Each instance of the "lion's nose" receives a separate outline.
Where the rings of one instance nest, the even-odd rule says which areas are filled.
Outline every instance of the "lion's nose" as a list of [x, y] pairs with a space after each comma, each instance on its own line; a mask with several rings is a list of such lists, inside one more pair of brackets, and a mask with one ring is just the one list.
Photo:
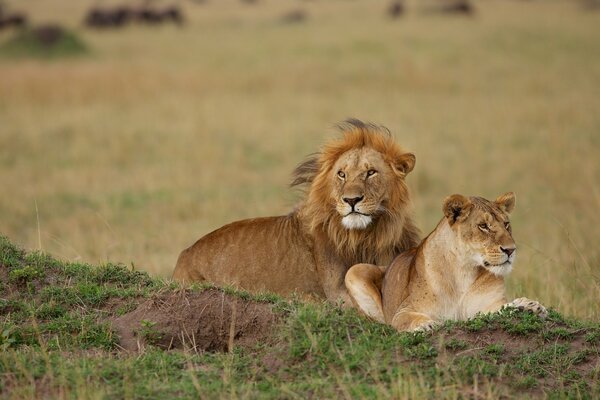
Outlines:
[[354, 206], [363, 200], [364, 196], [359, 196], [361, 197], [355, 197], [351, 198], [343, 197], [343, 201], [350, 205], [350, 206], [354, 208]]
[[504, 248], [506, 247], [500, 247], [500, 248], [506, 255], [510, 257], [510, 256], [516, 249], [516, 247]]

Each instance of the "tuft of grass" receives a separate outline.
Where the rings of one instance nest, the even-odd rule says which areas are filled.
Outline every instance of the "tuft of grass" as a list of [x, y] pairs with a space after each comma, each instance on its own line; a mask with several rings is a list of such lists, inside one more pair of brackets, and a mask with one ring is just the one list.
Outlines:
[[589, 332], [585, 335], [585, 341], [593, 345], [599, 345], [600, 343], [600, 331], [596, 330]]
[[0, 56], [11, 58], [28, 58], [57, 59], [84, 55], [89, 52], [88, 46], [83, 42], [75, 32], [62, 29], [58, 34], [58, 38], [49, 43], [44, 42], [39, 33], [32, 29], [25, 29], [18, 32], [12, 37], [0, 46]]
[[27, 265], [21, 268], [16, 268], [10, 271], [8, 275], [9, 277], [9, 281], [14, 283], [25, 284], [31, 282], [36, 279], [43, 278], [45, 273], [41, 269]]
[[466, 341], [454, 338], [449, 341], [445, 343], [445, 348], [453, 351], [462, 350], [468, 347], [469, 345]]
[[135, 332], [138, 337], [144, 338], [145, 342], [151, 345], [158, 345], [158, 342], [162, 339], [163, 335], [155, 328], [156, 323], [151, 321], [145, 320], [140, 321], [141, 327]]
[[20, 267], [25, 255], [24, 250], [17, 247], [17, 246], [10, 242], [8, 238], [0, 234], [0, 265], [6, 267], [9, 271], [16, 268]]
[[484, 348], [484, 353], [488, 354], [494, 357], [494, 358], [498, 358], [500, 356], [505, 352], [505, 348], [503, 344], [499, 344], [497, 343], [495, 344], [491, 344]]
[[543, 335], [544, 339], [549, 340], [555, 340], [557, 339], [568, 340], [573, 338], [574, 334], [566, 328], [562, 327], [558, 327], [556, 328], [550, 329], [544, 332]]

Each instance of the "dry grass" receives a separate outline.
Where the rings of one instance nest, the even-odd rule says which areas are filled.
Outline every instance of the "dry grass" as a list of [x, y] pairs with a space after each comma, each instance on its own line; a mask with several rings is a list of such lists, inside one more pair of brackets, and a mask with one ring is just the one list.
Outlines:
[[[453, 192], [491, 197], [510, 190], [517, 192], [518, 204], [512, 221], [521, 254], [509, 286], [511, 294], [537, 298], [567, 314], [596, 319], [600, 317], [599, 245], [600, 231], [600, 50], [600, 13], [584, 13], [576, 3], [557, 1], [531, 2], [491, 1], [477, 3], [480, 12], [473, 18], [430, 16], [412, 7], [406, 17], [395, 22], [384, 17], [384, 2], [264, 0], [253, 6], [230, 0], [213, 1], [202, 5], [183, 3], [191, 21], [184, 29], [133, 27], [113, 32], [96, 32], [80, 28], [81, 17], [92, 1], [55, 0], [51, 2], [11, 2], [15, 7], [28, 8], [35, 21], [59, 20], [76, 29], [93, 50], [88, 58], [50, 62], [0, 59], [0, 232], [29, 248], [39, 247], [68, 260], [120, 261], [165, 277], [170, 274], [179, 251], [202, 235], [230, 221], [252, 216], [287, 213], [298, 197], [286, 187], [292, 167], [333, 134], [332, 124], [351, 116], [388, 125], [403, 146], [417, 153], [417, 167], [408, 180], [414, 194], [417, 220], [425, 233], [439, 220], [442, 199]], [[280, 15], [298, 7], [308, 9], [308, 22], [289, 26], [276, 22]]]

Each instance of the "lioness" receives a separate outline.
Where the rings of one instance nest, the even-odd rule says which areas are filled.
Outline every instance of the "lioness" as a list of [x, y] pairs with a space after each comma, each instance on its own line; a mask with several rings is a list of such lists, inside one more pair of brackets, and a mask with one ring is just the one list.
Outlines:
[[[497, 311], [507, 304], [504, 289], [504, 276], [511, 272], [516, 250], [508, 217], [515, 205], [514, 193], [506, 193], [492, 202], [479, 197], [466, 197], [456, 194], [449, 197], [444, 201], [443, 210], [445, 216], [430, 235], [417, 247], [404, 252], [397, 257], [388, 268], [367, 264], [354, 265], [346, 274], [345, 283], [355, 305], [368, 316], [380, 322], [390, 324], [399, 331], [428, 330], [438, 322], [449, 319], [465, 320], [480, 312], [484, 313]], [[546, 317], [546, 309], [536, 301], [520, 297], [507, 305], [529, 310]]]
[[394, 141], [387, 129], [355, 120], [350, 120], [340, 126], [344, 137], [326, 144], [322, 151], [310, 157], [296, 168], [292, 186], [307, 184], [306, 197], [294, 211], [285, 216], [250, 219], [229, 224], [201, 238], [192, 246], [181, 253], [173, 274], [174, 279], [185, 282], [208, 281], [220, 284], [228, 284], [252, 291], [269, 291], [285, 295], [297, 293], [311, 297], [324, 297], [333, 301], [349, 299], [344, 283], [344, 276], [350, 266], [362, 262], [388, 264], [398, 253], [417, 245], [419, 233], [410, 216], [410, 199], [405, 177], [415, 166], [415, 156], [402, 150]]

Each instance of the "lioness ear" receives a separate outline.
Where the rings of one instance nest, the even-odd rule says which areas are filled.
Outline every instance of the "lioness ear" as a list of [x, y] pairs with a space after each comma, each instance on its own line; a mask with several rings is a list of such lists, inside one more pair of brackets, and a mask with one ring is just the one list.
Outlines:
[[515, 199], [515, 194], [512, 192], [508, 192], [498, 197], [495, 201], [495, 202], [499, 207], [501, 209], [506, 213], [509, 214], [514, 210], [516, 200]]
[[468, 216], [473, 206], [470, 200], [466, 197], [459, 194], [455, 194], [446, 198], [443, 205], [443, 211], [450, 224], [451, 225], [458, 221], [464, 221]]
[[394, 170], [401, 176], [405, 176], [412, 171], [414, 167], [416, 162], [416, 158], [414, 154], [410, 153], [405, 153], [399, 158], [401, 159], [396, 160], [393, 166]]

